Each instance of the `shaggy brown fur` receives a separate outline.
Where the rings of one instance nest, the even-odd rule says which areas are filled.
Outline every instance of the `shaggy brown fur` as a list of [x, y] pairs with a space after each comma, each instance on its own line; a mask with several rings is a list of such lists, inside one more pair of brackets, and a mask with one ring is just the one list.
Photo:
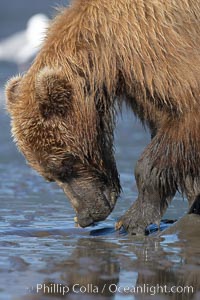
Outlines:
[[[120, 187], [113, 152], [113, 131], [115, 123], [115, 103], [121, 103], [124, 99], [143, 122], [149, 126], [153, 137], [152, 141], [143, 154], [136, 169], [136, 176], [139, 192], [138, 200], [120, 221], [131, 233], [143, 228], [150, 222], [159, 221], [172, 197], [178, 189], [187, 194], [191, 205], [200, 193], [200, 116], [199, 103], [200, 53], [200, 0], [157, 0], [75, 0], [71, 7], [62, 11], [52, 23], [42, 49], [28, 72], [21, 78], [11, 79], [7, 86], [7, 105], [12, 118], [12, 131], [18, 146], [24, 154], [32, 167], [50, 180], [55, 180], [64, 188], [76, 209], [81, 205], [81, 211], [87, 211], [83, 216], [90, 215], [89, 221], [81, 223], [84, 227], [94, 220], [103, 219], [114, 208], [115, 198], [119, 193]], [[108, 201], [110, 206], [102, 215], [104, 200], [103, 193], [104, 185], [109, 192]], [[95, 184], [98, 188], [99, 200], [93, 204], [92, 214], [90, 208], [93, 194], [87, 191], [95, 190]], [[91, 197], [88, 203], [86, 200], [88, 192]], [[83, 196], [84, 200], [79, 199]]]

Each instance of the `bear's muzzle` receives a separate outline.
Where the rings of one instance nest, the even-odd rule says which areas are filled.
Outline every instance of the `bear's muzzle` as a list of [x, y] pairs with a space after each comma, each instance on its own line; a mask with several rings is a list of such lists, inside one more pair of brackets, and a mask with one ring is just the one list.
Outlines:
[[57, 182], [60, 187], [64, 190], [64, 192], [75, 210], [78, 224], [82, 227], [86, 227], [91, 225], [99, 221], [105, 220], [112, 211], [114, 207], [117, 200], [118, 194], [117, 192], [110, 188], [104, 188], [103, 192], [100, 188], [92, 184], [88, 187], [89, 186], [79, 186], [76, 181], [69, 183]]

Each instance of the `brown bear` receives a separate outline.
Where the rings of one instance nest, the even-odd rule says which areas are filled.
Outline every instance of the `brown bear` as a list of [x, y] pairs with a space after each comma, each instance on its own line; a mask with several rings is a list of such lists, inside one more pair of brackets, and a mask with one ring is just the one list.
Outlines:
[[42, 48], [28, 72], [22, 76], [16, 77], [9, 81], [6, 88], [7, 106], [12, 118], [12, 133], [19, 148], [26, 158], [29, 164], [48, 180], [57, 182], [64, 190], [75, 210], [79, 224], [84, 227], [96, 221], [105, 219], [113, 209], [121, 188], [113, 151], [113, 132], [115, 125], [116, 107], [124, 101], [151, 131], [152, 141], [144, 151], [136, 166], [135, 173], [139, 195], [131, 208], [121, 218], [117, 227], [123, 226], [131, 233], [141, 232], [149, 224], [160, 220], [177, 190], [186, 195], [192, 212], [199, 213], [200, 183], [200, 64], [200, 0], [109, 0], [76, 0], [70, 7], [65, 9], [52, 21]]

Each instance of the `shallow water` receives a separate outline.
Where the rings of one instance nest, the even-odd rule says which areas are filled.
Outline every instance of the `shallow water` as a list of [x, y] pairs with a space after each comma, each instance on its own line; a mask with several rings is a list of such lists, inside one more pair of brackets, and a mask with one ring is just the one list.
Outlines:
[[[4, 110], [3, 85], [8, 77], [18, 72], [15, 65], [0, 62], [0, 201], [1, 205], [0, 216], [0, 299], [7, 300], [92, 299], [111, 299], [115, 300], [128, 299], [200, 299], [200, 263], [199, 218], [195, 216], [188, 216], [160, 236], [154, 234], [148, 237], [131, 237], [123, 233], [115, 232], [114, 225], [118, 217], [123, 214], [137, 196], [137, 191], [133, 173], [134, 166], [140, 154], [149, 141], [149, 135], [135, 119], [131, 114], [124, 110], [123, 118], [119, 118], [116, 131], [116, 157], [122, 185], [123, 191], [114, 211], [106, 220], [95, 226], [84, 229], [76, 228], [73, 220], [74, 212], [63, 193], [55, 184], [47, 183], [25, 164], [25, 160], [18, 152], [10, 137], [9, 119]], [[165, 217], [171, 219], [178, 219], [187, 212], [187, 201], [177, 195], [169, 208]], [[170, 293], [170, 288], [175, 286], [179, 288], [179, 293]], [[140, 286], [138, 294], [134, 289], [135, 285]], [[194, 289], [187, 292], [186, 286], [190, 286]]]

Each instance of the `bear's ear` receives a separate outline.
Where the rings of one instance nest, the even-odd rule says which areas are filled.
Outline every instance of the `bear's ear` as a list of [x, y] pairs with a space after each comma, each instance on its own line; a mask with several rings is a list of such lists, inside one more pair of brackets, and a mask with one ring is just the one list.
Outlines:
[[17, 100], [19, 85], [22, 78], [21, 76], [14, 76], [16, 77], [12, 77], [7, 83], [5, 88], [6, 96], [6, 106], [8, 111], [11, 112], [13, 107], [13, 106]]
[[65, 117], [72, 105], [73, 91], [72, 86], [66, 78], [62, 75], [60, 71], [48, 68], [45, 68], [41, 70], [36, 79], [35, 85], [36, 91], [36, 97], [38, 101], [39, 105], [39, 109], [41, 116], [45, 119], [51, 118], [52, 116]]

